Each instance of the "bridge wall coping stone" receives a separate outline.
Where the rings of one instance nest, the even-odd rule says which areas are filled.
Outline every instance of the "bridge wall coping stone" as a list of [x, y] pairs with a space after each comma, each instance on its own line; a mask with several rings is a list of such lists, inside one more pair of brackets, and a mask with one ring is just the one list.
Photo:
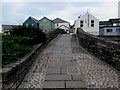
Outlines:
[[7, 65], [3, 68], [2, 69], [0, 73], [2, 73], [2, 79], [3, 85], [2, 83], [2, 88], [8, 89], [12, 88], [16, 88], [21, 82], [29, 69], [32, 64], [37, 56], [43, 49], [45, 46], [44, 44], [39, 44], [34, 46], [32, 51], [26, 55], [21, 59], [13, 63]]

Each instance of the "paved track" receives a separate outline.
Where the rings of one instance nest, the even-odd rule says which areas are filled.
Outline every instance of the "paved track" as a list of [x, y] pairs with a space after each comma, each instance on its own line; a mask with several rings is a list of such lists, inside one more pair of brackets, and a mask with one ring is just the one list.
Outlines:
[[76, 35], [62, 34], [64, 35], [60, 35], [47, 46], [38, 56], [36, 60], [33, 64], [31, 68], [25, 77], [19, 88], [67, 88], [71, 89], [86, 88], [107, 88], [109, 87], [114, 88], [118, 88], [119, 86], [119, 72], [112, 67], [107, 64], [91, 55], [83, 49], [84, 48], [79, 47], [76, 37]]

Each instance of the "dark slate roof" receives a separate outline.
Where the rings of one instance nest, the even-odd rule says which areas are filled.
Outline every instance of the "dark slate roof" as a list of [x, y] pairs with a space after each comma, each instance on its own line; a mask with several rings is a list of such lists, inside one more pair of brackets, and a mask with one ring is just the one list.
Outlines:
[[109, 19], [109, 21], [111, 21], [113, 23], [120, 23], [120, 18], [115, 18], [113, 19]]
[[105, 26], [100, 28], [111, 27], [119, 27], [120, 29], [120, 26]]
[[9, 30], [13, 28], [13, 26], [17, 26], [15, 25], [2, 25], [2, 29], [5, 30]]
[[63, 23], [68, 21], [65, 21], [59, 18], [57, 18], [52, 21], [55, 23]]
[[36, 22], [37, 24], [38, 22], [38, 20], [30, 16], [29, 18]]
[[46, 17], [43, 17], [43, 18], [38, 21], [40, 21], [44, 19], [45, 18], [52, 22], [53, 22], [53, 21]]
[[112, 25], [112, 22], [108, 21], [101, 21], [100, 20], [99, 25]]
[[69, 29], [70, 28], [64, 25], [62, 25], [57, 28], [59, 28], [63, 26]]

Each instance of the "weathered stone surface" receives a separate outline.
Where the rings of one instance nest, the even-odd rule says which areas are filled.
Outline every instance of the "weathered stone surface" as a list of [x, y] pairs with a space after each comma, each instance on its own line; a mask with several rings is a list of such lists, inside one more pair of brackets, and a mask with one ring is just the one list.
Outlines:
[[52, 68], [54, 67], [58, 68], [56, 67], [62, 67], [62, 61], [60, 60], [52, 60], [48, 63], [48, 67]]
[[71, 75], [62, 75], [58, 74], [60, 75], [46, 75], [45, 81], [46, 80], [47, 81], [61, 81], [68, 80], [72, 80]]
[[[117, 73], [115, 69], [111, 68], [110, 66], [86, 52], [83, 48], [79, 47], [79, 45], [73, 35], [62, 35], [61, 37], [57, 38], [57, 40], [49, 45], [44, 51], [42, 51], [40, 55], [38, 55], [37, 59], [35, 64], [32, 65], [34, 66], [33, 68], [30, 72], [32, 73], [30, 77], [29, 76], [29, 81], [27, 81], [24, 87], [27, 88], [43, 88], [43, 90], [48, 88], [49, 89], [54, 90], [58, 90], [58, 88], [68, 90], [87, 90], [85, 89], [86, 87], [91, 88], [99, 88], [100, 84], [102, 88], [109, 87], [118, 87], [119, 74]], [[43, 60], [43, 62], [40, 61]]]
[[75, 67], [76, 66], [76, 62], [70, 61], [72, 60], [66, 60], [68, 61], [64, 61], [63, 66], [64, 67]]
[[23, 82], [28, 82], [29, 80], [29, 76], [30, 78], [31, 73], [27, 73], [24, 79], [23, 78]]
[[45, 74], [60, 74], [61, 73], [60, 68], [48, 68], [46, 72], [48, 72]]
[[16, 88], [24, 77], [27, 72], [29, 69], [29, 68], [32, 64], [39, 52], [42, 50], [43, 46], [44, 45], [40, 44], [36, 46], [35, 46], [31, 52], [24, 56], [25, 57], [16, 62], [5, 66], [2, 70], [2, 75], [3, 87], [4, 89], [8, 89], [14, 87], [12, 88]]
[[22, 89], [26, 87], [24, 87], [26, 83], [27, 82], [22, 82], [19, 87], [19, 89]]
[[82, 81], [82, 76], [79, 74], [72, 74], [73, 80]]
[[65, 82], [66, 84], [66, 88], [86, 88], [85, 83], [84, 85], [83, 81], [67, 81]]
[[[45, 82], [43, 82], [43, 84], [46, 83], [47, 81], [47, 86], [49, 86], [48, 88], [51, 88], [50, 84], [51, 85], [50, 81], [51, 82], [57, 82], [61, 83], [59, 82], [64, 82], [64, 88], [61, 88], [64, 90], [65, 87], [67, 90], [72, 90], [71, 88], [67, 87], [66, 88], [66, 84], [65, 80], [66, 81], [71, 81], [70, 84], [68, 83], [70, 82], [67, 82], [67, 86], [68, 85], [73, 84], [72, 83], [76, 84], [76, 89], [77, 87], [77, 83], [79, 82], [74, 82], [75, 80], [77, 81], [79, 80], [80, 81], [84, 83], [84, 82], [80, 80], [83, 79], [79, 77], [80, 75], [80, 74], [77, 67], [76, 62], [73, 57], [70, 40], [71, 40], [71, 35], [62, 35], [64, 36], [60, 38], [56, 43], [56, 44], [52, 50], [52, 53], [54, 54], [51, 54], [50, 59], [51, 59], [48, 64], [48, 70], [49, 70], [50, 67], [52, 67], [56, 68], [56, 70], [53, 71], [45, 71], [47, 72], [45, 73], [49, 73], [51, 74], [46, 74], [45, 78]], [[74, 76], [74, 80], [72, 75], [74, 74], [79, 74], [78, 78], [77, 76]], [[56, 86], [51, 89], [56, 88], [57, 90], [58, 86], [53, 85]], [[58, 69], [57, 71], [58, 67], [60, 70], [60, 73], [58, 73], [59, 71]], [[46, 87], [44, 84], [43, 87], [43, 88], [47, 88]], [[64, 42], [68, 41], [67, 42], [67, 43]], [[78, 80], [76, 80], [77, 78]], [[54, 74], [55, 73], [57, 74]]]
[[118, 71], [114, 68], [109, 65], [103, 61], [100, 60], [92, 55], [86, 51], [81, 47], [80, 47], [79, 43], [76, 42], [77, 38], [76, 39], [75, 35], [73, 35], [72, 42], [74, 43], [73, 47], [75, 46], [78, 51], [74, 52], [74, 58], [75, 58], [77, 62], [77, 66], [78, 66], [80, 71], [83, 71], [81, 72], [82, 74], [82, 78], [84, 78], [83, 80], [85, 81], [88, 88], [103, 88], [101, 89], [105, 88], [109, 88], [108, 87], [113, 89], [114, 87], [117, 90], [120, 88], [120, 84], [119, 86], [120, 80], [120, 72]]
[[78, 73], [79, 74], [78, 68], [76, 67], [69, 67], [67, 68], [68, 72], [67, 70], [68, 74], [77, 74]]
[[69, 74], [67, 72], [67, 68], [61, 68], [61, 74]]
[[64, 81], [46, 81], [43, 83], [43, 87], [46, 88], [65, 88], [65, 84]]
[[81, 46], [83, 47], [92, 54], [96, 56], [102, 60], [103, 60], [113, 66], [117, 69], [120, 70], [120, 42], [116, 42], [111, 40], [100, 37], [95, 36], [87, 33], [82, 30], [83, 29], [78, 28], [77, 33], [78, 39]]

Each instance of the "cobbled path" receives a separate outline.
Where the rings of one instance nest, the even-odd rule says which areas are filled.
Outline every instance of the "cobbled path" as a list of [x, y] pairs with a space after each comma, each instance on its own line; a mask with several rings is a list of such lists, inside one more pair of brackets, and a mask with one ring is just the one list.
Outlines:
[[111, 88], [115, 88], [115, 90], [119, 90], [120, 86], [120, 72], [115, 69], [109, 65], [95, 57], [86, 51], [79, 45], [77, 40], [76, 35], [60, 35], [54, 40], [40, 53], [31, 67], [29, 71], [26, 75], [23, 81], [19, 87], [18, 89], [21, 88], [73, 88], [72, 90], [75, 88], [78, 90], [82, 90], [77, 88], [102, 88], [100, 89], [106, 88], [106, 90], [108, 90]]
[[52, 49], [54, 46], [59, 37], [59, 36], [53, 40], [41, 53], [37, 56], [35, 61], [26, 75], [22, 82], [18, 88], [18, 90], [20, 89], [20, 90], [24, 88], [42, 88], [43, 84], [42, 86], [42, 82], [44, 82], [46, 73], [47, 66], [49, 58], [52, 52]]
[[113, 89], [113, 88], [118, 90], [119, 88], [120, 90], [120, 72], [115, 69], [106, 63], [102, 61], [91, 55], [87, 52], [81, 47], [79, 45], [75, 35], [73, 35], [73, 37], [72, 42], [75, 43], [71, 46], [73, 46], [74, 56], [74, 57], [78, 63], [77, 63], [80, 70], [84, 78], [84, 82], [85, 81], [88, 88], [108, 88], [108, 90], [111, 88]]

